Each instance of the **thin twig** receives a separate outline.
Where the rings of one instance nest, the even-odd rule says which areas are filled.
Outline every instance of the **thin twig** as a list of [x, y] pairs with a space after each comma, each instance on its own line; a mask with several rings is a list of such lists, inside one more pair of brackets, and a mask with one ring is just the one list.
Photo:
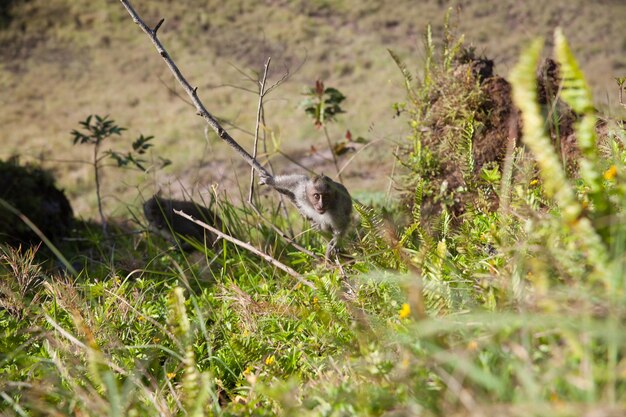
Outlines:
[[[294, 235], [292, 224], [289, 218], [289, 215], [285, 201], [285, 196], [281, 193], [279, 193], [279, 202], [276, 213], [282, 209], [284, 218], [286, 220], [289, 231], [289, 236], [293, 237]], [[262, 139], [263, 151], [265, 155], [268, 155], [267, 144], [267, 129], [262, 130]], [[267, 126], [265, 119], [265, 115], [264, 106], [261, 106], [261, 122], [263, 126]], [[269, 170], [272, 175], [276, 175], [274, 169], [271, 159], [268, 159], [268, 163]], [[287, 79], [288, 72], [280, 79], [282, 80]], [[265, 91], [267, 95], [271, 89], [271, 88]], [[280, 81], [273, 85], [272, 87], [277, 86]]]
[[370, 146], [378, 142], [384, 141], [384, 139], [377, 139], [367, 143], [359, 149], [355, 151], [355, 152], [343, 165], [339, 170], [337, 174], [341, 174], [361, 152]]
[[[286, 70], [282, 77], [266, 90], [266, 94], [268, 94], [273, 90], [279, 86], [284, 82], [289, 79], [291, 75], [289, 69], [286, 69]], [[295, 70], [297, 72], [299, 68]]]
[[[389, 184], [387, 188], [385, 200], [387, 205], [390, 203], [391, 190], [393, 185], [396, 167], [397, 162], [397, 158], [394, 158], [394, 160], [389, 178]], [[394, 155], [397, 155], [399, 151], [400, 147], [399, 143], [394, 151]]]
[[193, 106], [193, 104], [180, 94], [173, 88], [168, 85], [167, 84], [159, 75], [158, 79], [169, 92], [177, 97], [186, 104], [190, 106]]
[[161, 19], [154, 29], [149, 28], [139, 16], [128, 0], [120, 0], [123, 5], [129, 13], [133, 20], [148, 36], [161, 56], [164, 60], [174, 76], [191, 99], [197, 110], [197, 114], [205, 119], [207, 123], [211, 126], [218, 136], [236, 150], [242, 158], [263, 175], [270, 176], [267, 170], [256, 161], [245, 149], [241, 147], [219, 123], [213, 115], [209, 113], [199, 98], [197, 92], [197, 87], [193, 88], [185, 78], [168, 53], [160, 41], [157, 36], [157, 31], [165, 19]]
[[[252, 157], [256, 160], [257, 156], [259, 133], [259, 128], [261, 117], [261, 113], [263, 104], [263, 100], [265, 93], [265, 85], [269, 68], [271, 57], [268, 57], [264, 67], [264, 71], [263, 76], [259, 84], [259, 97], [256, 121], [254, 139], [253, 153]], [[250, 185], [248, 199], [248, 203], [252, 204], [252, 201], [254, 189], [254, 183], [255, 177], [254, 168], [251, 168], [250, 181]]]
[[101, 221], [101, 225], [103, 234], [105, 238], [108, 238], [108, 234], [107, 221], [105, 217], [103, 212], [101, 192], [100, 181], [100, 167], [98, 155], [100, 142], [98, 140], [94, 147], [94, 163], [93, 163], [95, 175], [96, 190], [98, 209]]
[[302, 169], [313, 175], [315, 175], [315, 171], [303, 165], [299, 162], [291, 157], [290, 156], [279, 149], [277, 149], [276, 152], [295, 165], [296, 165]]
[[242, 241], [224, 233], [217, 229], [201, 221], [196, 219], [180, 210], [174, 210], [175, 213], [197, 224], [218, 236], [257, 255], [273, 265], [287, 273], [298, 280], [301, 284], [305, 285], [314, 290], [316, 289], [314, 284], [304, 278], [296, 271], [265, 253], [259, 250], [250, 244]]
[[324, 124], [323, 129], [324, 133], [327, 140], [328, 146], [331, 153], [336, 170], [339, 182], [343, 183], [340, 170], [335, 152], [333, 147], [331, 141], [328, 131], [325, 125]]
[[288, 243], [301, 252], [319, 261], [320, 259], [316, 254], [303, 247], [297, 243], [296, 243], [294, 239], [271, 222], [265, 219], [260, 212], [257, 207], [253, 204], [249, 205], [255, 213], [269, 224], [271, 228], [283, 238], [288, 241]]

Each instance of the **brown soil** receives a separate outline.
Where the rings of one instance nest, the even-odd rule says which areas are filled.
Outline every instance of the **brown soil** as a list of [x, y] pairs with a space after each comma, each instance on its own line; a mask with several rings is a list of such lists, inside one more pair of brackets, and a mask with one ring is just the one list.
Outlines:
[[[479, 81], [482, 98], [475, 113], [478, 128], [474, 134], [472, 146], [474, 162], [474, 182], [479, 183], [480, 172], [485, 165], [502, 165], [508, 153], [513, 151], [513, 145], [523, 146], [520, 112], [512, 102], [512, 89], [509, 82], [493, 72], [493, 61], [483, 58], [465, 57], [459, 61], [458, 68], [453, 72], [458, 80], [465, 80], [470, 70], [473, 78], [470, 82]], [[538, 96], [547, 120], [547, 128], [553, 143], [560, 154], [569, 174], [575, 176], [579, 154], [574, 133], [574, 124], [577, 119], [577, 115], [563, 103], [556, 98], [560, 81], [558, 66], [553, 60], [547, 59], [538, 72]], [[437, 189], [444, 181], [454, 200], [447, 202], [448, 208], [455, 219], [463, 214], [469, 206], [476, 207], [478, 196], [473, 192], [454, 192], [467, 184], [462, 172], [462, 165], [455, 156], [439, 155], [443, 162], [436, 177], [430, 179]], [[437, 213], [442, 202], [430, 201], [427, 196], [423, 203], [423, 211], [425, 215]], [[482, 200], [481, 204], [491, 210], [497, 209], [498, 199], [493, 192], [486, 201]], [[430, 138], [445, 137], [447, 126], [436, 123], [432, 128], [435, 133]], [[432, 102], [432, 107], [436, 109], [438, 105], [436, 97]], [[427, 146], [437, 146], [433, 142]]]
[[[506, 155], [507, 143], [508, 138], [515, 139], [517, 147], [522, 145], [522, 128], [519, 110], [513, 104], [511, 93], [511, 85], [503, 78], [498, 75], [485, 79], [480, 88], [486, 97], [482, 111], [488, 116], [483, 120], [485, 131], [474, 139], [474, 156], [478, 170], [486, 163], [491, 162], [501, 163]], [[562, 102], [556, 99], [560, 78], [558, 64], [551, 59], [546, 59], [537, 74], [538, 86], [538, 101], [542, 105], [546, 117], [549, 121], [547, 126], [553, 143], [567, 165], [571, 174], [575, 171], [575, 164], [579, 154], [574, 134], [574, 124], [577, 119], [576, 114]], [[553, 123], [553, 114], [559, 115]]]

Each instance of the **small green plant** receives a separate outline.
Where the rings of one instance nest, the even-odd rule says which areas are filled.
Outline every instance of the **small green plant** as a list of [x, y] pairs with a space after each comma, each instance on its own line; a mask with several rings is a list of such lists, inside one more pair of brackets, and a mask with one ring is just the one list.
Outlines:
[[321, 128], [326, 126], [328, 122], [334, 121], [337, 115], [346, 112], [342, 109], [341, 104], [346, 98], [338, 89], [330, 87], [325, 87], [323, 81], [317, 80], [314, 87], [309, 89], [305, 94], [307, 97], [303, 103], [305, 113], [309, 115], [313, 120], [316, 127]]
[[[109, 116], [89, 115], [85, 120], [78, 123], [82, 126], [82, 131], [74, 129], [71, 133], [74, 144], [82, 144], [93, 145], [93, 158], [91, 163], [94, 168], [98, 209], [102, 225], [103, 234], [107, 235], [107, 222], [103, 212], [101, 190], [101, 177], [102, 161], [108, 157], [114, 159], [119, 167], [132, 166], [142, 171], [146, 171], [145, 164], [146, 161], [140, 158], [153, 145], [149, 142], [155, 137], [140, 135], [132, 144], [132, 150], [124, 154], [109, 150], [101, 153], [101, 148], [102, 144], [105, 140], [114, 136], [120, 136], [126, 128], [118, 126]], [[167, 160], [161, 159], [162, 163], [162, 167], [171, 163]]]
[[[305, 113], [313, 119], [314, 124], [318, 129], [322, 129], [326, 138], [333, 160], [339, 180], [341, 181], [341, 175], [337, 157], [345, 148], [345, 143], [338, 143], [333, 146], [327, 127], [328, 123], [336, 120], [337, 115], [345, 112], [341, 106], [341, 104], [346, 98], [338, 89], [330, 87], [325, 87], [323, 81], [317, 80], [313, 88], [309, 88], [305, 94], [306, 98], [302, 103]], [[351, 142], [352, 136], [349, 131], [346, 134], [346, 140]]]

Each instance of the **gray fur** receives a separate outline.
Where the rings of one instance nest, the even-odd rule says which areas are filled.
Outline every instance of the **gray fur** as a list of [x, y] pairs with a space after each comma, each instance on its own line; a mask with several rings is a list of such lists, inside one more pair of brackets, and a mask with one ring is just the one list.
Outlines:
[[[320, 230], [327, 232], [332, 232], [334, 239], [342, 236], [346, 231], [350, 223], [352, 210], [352, 200], [347, 189], [341, 184], [333, 181], [329, 178], [325, 176], [317, 176], [312, 179], [304, 175], [298, 174], [292, 175], [283, 175], [265, 178], [262, 183], [267, 184], [288, 197], [296, 206], [302, 215], [318, 226]], [[330, 188], [334, 193], [334, 200], [331, 205], [325, 213], [321, 214], [316, 211], [309, 200], [307, 193], [307, 188], [316, 186], [316, 182], [319, 182], [320, 186]]]

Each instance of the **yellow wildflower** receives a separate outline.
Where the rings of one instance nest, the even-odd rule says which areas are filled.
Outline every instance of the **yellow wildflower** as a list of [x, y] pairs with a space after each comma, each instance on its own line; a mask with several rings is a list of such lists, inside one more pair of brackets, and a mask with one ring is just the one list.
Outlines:
[[312, 302], [314, 307], [319, 307], [319, 300], [317, 296], [314, 296]]
[[556, 392], [552, 391], [550, 394], [550, 401], [553, 403], [561, 403], [561, 400]]
[[173, 372], [169, 372], [168, 374], [167, 372], [167, 378], [169, 379], [173, 379], [176, 375], [177, 374]]
[[267, 366], [271, 366], [275, 361], [275, 356], [273, 355], [271, 355], [266, 358], [265, 363]]
[[153, 337], [152, 342], [154, 343], [158, 343], [160, 342], [160, 338], [158, 337]]
[[402, 307], [399, 312], [399, 317], [402, 319], [409, 317], [411, 312], [410, 306], [408, 303], [404, 303], [402, 306]]
[[538, 184], [538, 180], [536, 179], [534, 179], [528, 183], [532, 186], [536, 185]]
[[252, 371], [252, 368], [249, 364], [249, 367], [248, 365], [244, 371], [243, 370], [243, 375], [245, 376], [249, 375]]
[[603, 175], [604, 179], [609, 180], [609, 181], [615, 178], [615, 177], [617, 173], [617, 169], [615, 165], [611, 165], [604, 173]]

